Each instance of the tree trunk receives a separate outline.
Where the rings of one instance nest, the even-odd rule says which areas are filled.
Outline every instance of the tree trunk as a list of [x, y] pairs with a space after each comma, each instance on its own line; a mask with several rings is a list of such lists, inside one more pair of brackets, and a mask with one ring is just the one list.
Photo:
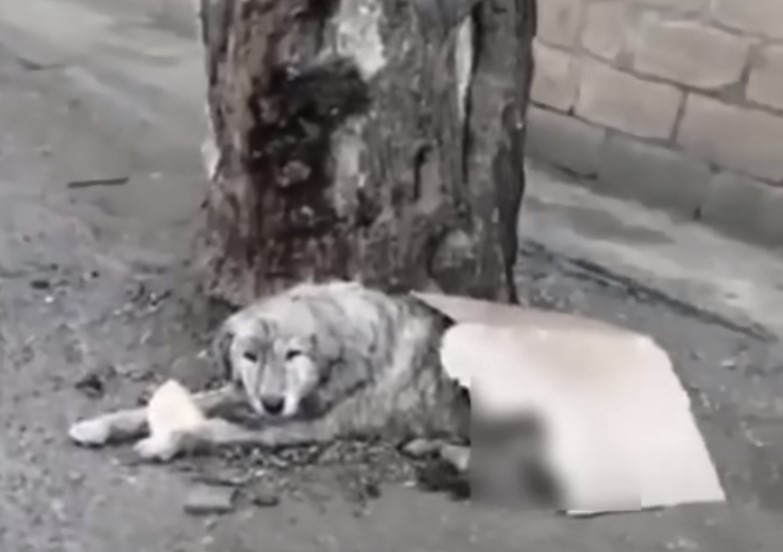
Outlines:
[[517, 247], [516, 221], [524, 186], [523, 155], [526, 110], [533, 66], [531, 49], [535, 28], [535, 0], [202, 0], [202, 34], [207, 52], [209, 107], [215, 153], [210, 194], [207, 201], [208, 231], [204, 253], [209, 267], [211, 292], [237, 304], [303, 280], [354, 278], [387, 291], [436, 290], [498, 300], [515, 300], [512, 274]]

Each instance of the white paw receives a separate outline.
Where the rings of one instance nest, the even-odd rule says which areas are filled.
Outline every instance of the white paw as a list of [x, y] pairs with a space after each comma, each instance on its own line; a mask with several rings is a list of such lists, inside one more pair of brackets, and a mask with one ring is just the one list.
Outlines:
[[440, 458], [452, 465], [458, 472], [465, 473], [469, 470], [470, 464], [470, 448], [466, 446], [462, 446], [446, 444], [440, 448]]
[[173, 459], [180, 452], [179, 439], [173, 434], [158, 434], [143, 439], [135, 444], [134, 450], [143, 460], [152, 461], [167, 462]]
[[70, 428], [68, 434], [71, 439], [78, 444], [84, 446], [101, 446], [107, 443], [111, 436], [111, 425], [105, 420], [97, 418], [74, 423]]

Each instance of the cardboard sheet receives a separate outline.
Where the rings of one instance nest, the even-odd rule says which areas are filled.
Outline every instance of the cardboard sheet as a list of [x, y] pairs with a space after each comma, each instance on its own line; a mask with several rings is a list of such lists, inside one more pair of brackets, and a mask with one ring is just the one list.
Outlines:
[[674, 371], [669, 355], [649, 337], [586, 318], [437, 294], [414, 294], [417, 298], [458, 322], [445, 334], [441, 354], [445, 369], [470, 390], [476, 415], [502, 416], [530, 412], [543, 421], [549, 439], [544, 454], [548, 467], [560, 486], [565, 508], [572, 515], [638, 510], [686, 503], [724, 501], [725, 496], [708, 451], [691, 412], [689, 399]]

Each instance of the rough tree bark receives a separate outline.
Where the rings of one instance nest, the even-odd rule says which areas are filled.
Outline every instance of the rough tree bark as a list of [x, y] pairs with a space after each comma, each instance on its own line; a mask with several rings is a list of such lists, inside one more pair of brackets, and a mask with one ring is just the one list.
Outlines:
[[535, 0], [201, 0], [201, 22], [207, 60], [210, 119], [213, 137], [212, 187], [206, 205], [208, 220], [205, 254], [211, 276], [210, 291], [236, 304], [305, 279], [355, 278], [388, 291], [427, 289], [501, 300], [515, 300], [512, 275], [517, 246], [516, 220], [524, 186], [523, 155], [526, 110], [533, 66], [531, 45], [535, 30]]

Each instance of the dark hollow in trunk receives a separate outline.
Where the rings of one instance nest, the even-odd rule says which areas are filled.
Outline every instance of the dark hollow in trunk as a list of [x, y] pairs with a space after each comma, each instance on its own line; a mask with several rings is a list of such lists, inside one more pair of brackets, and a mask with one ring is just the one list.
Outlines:
[[534, 0], [202, 0], [201, 22], [207, 60], [209, 90], [208, 103], [214, 141], [218, 154], [208, 201], [208, 229], [203, 252], [210, 275], [209, 292], [239, 305], [261, 294], [273, 293], [297, 281], [354, 278], [387, 291], [432, 290], [498, 300], [515, 300], [512, 273], [517, 250], [516, 221], [524, 186], [523, 150], [526, 110], [533, 67], [532, 46], [536, 20]]

